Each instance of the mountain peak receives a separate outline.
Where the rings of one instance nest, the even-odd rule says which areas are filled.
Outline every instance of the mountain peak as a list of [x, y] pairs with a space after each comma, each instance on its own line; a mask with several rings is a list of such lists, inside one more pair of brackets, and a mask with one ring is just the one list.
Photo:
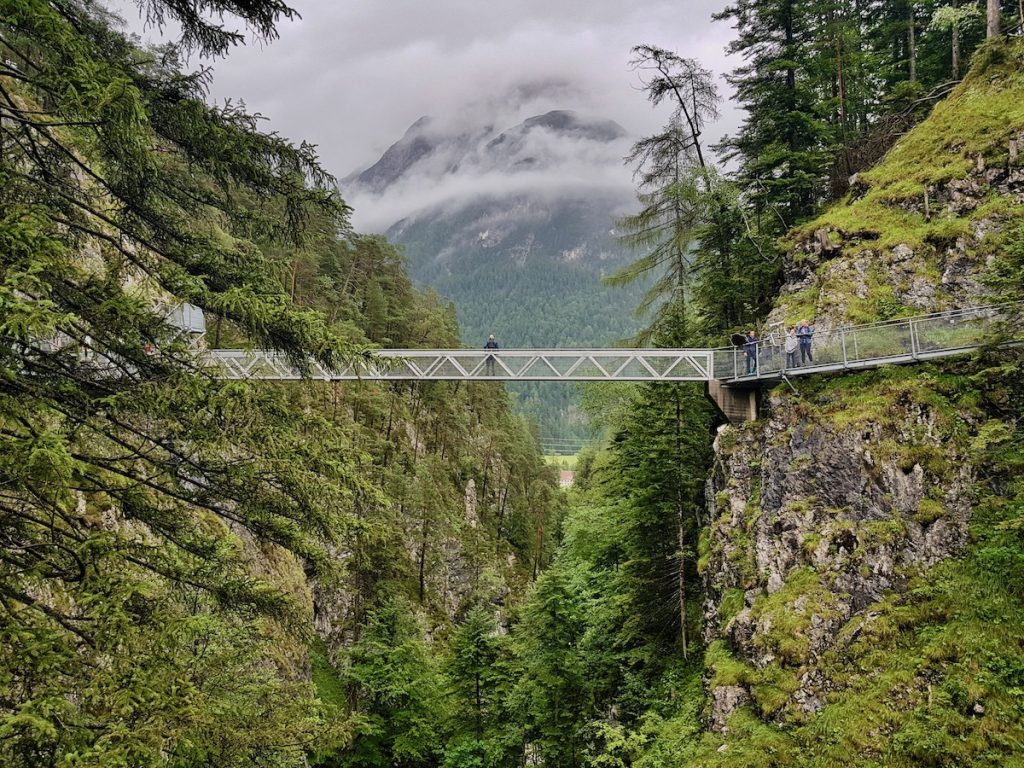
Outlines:
[[[510, 172], [547, 167], [569, 160], [580, 151], [579, 141], [592, 142], [592, 146], [610, 145], [627, 137], [626, 131], [617, 123], [611, 120], [583, 115], [571, 110], [558, 109], [530, 117], [500, 133], [490, 124], [467, 128], [457, 123], [423, 115], [412, 123], [400, 139], [390, 146], [373, 165], [346, 178], [344, 182], [356, 191], [379, 195], [393, 185], [415, 174], [434, 179], [445, 177], [461, 170]], [[617, 150], [607, 153], [610, 161], [618, 165], [621, 153]]]
[[612, 141], [626, 136], [626, 130], [615, 121], [597, 118], [585, 117], [572, 110], [553, 110], [544, 114], [529, 118], [521, 124], [524, 129], [544, 128], [561, 133], [574, 135], [597, 141]]

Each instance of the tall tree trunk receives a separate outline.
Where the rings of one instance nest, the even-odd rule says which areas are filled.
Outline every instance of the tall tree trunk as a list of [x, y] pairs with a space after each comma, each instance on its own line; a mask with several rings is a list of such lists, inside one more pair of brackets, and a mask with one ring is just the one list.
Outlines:
[[295, 301], [297, 283], [297, 279], [299, 268], [299, 260], [297, 257], [292, 263], [290, 278], [290, 290], [289, 288], [290, 298]]
[[[783, 18], [785, 41], [785, 57], [790, 63], [794, 60], [793, 50], [795, 39], [793, 20], [793, 11], [792, 2], [786, 2], [783, 11]], [[786, 68], [786, 86], [790, 102], [789, 106], [792, 110], [795, 106], [795, 67], [791, 64]], [[796, 148], [795, 133], [790, 129], [788, 133], [789, 148], [794, 152]]]
[[482, 706], [481, 687], [480, 672], [475, 672], [475, 691], [476, 719], [475, 726], [476, 736], [478, 740], [482, 738]]
[[532, 571], [532, 581], [536, 582], [539, 574], [539, 566], [543, 551], [545, 532], [544, 518], [542, 514], [538, 519], [537, 534], [537, 548]]
[[[951, 56], [951, 60], [952, 80], [960, 80], [960, 28], [955, 22], [952, 27]], [[952, 7], [957, 9], [959, 5], [958, 0], [953, 0]]]
[[908, 44], [909, 74], [909, 78], [910, 82], [917, 82], [917, 52], [916, 33], [913, 2], [909, 2], [908, 7], [909, 11], [908, 16], [908, 32], [907, 36]]
[[960, 80], [960, 33], [958, 28], [954, 25], [952, 33], [952, 51], [951, 60], [952, 80]]
[[684, 659], [688, 658], [687, 615], [686, 604], [686, 590], [685, 567], [686, 566], [683, 491], [682, 443], [681, 438], [681, 405], [677, 388], [675, 394], [675, 440], [676, 456], [679, 467], [679, 476], [676, 483], [677, 507], [677, 527], [678, 549], [677, 583], [680, 614], [680, 636], [682, 651]]
[[847, 106], [846, 81], [846, 77], [844, 69], [844, 53], [841, 31], [836, 37], [836, 55], [837, 77], [836, 81], [838, 104], [838, 113], [840, 132], [840, 136], [844, 145], [846, 144]]
[[[796, 77], [796, 69], [792, 62], [796, 61], [795, 43], [794, 0], [786, 0], [783, 5], [782, 14], [784, 33], [784, 57], [788, 63], [785, 73], [787, 108], [791, 115], [786, 124], [786, 135], [788, 148], [791, 154], [788, 175], [791, 180], [796, 176], [792, 163], [792, 156], [796, 154], [798, 147], [796, 131], [796, 123], [792, 116], [797, 110]], [[806, 192], [800, 189], [796, 195], [789, 198], [789, 210], [791, 219], [797, 221], [806, 210]]]
[[991, 39], [1000, 35], [1001, 7], [1001, 0], [987, 0], [987, 21], [986, 38]]
[[425, 597], [425, 563], [429, 525], [426, 519], [423, 519], [422, 528], [421, 542], [418, 560], [419, 582], [419, 603], [423, 604]]

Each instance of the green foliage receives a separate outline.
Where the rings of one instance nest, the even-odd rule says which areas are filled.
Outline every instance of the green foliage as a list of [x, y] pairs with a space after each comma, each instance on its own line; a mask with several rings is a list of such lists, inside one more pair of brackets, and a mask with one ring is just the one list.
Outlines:
[[[311, 149], [259, 131], [257, 118], [237, 107], [205, 104], [206, 76], [181, 72], [179, 48], [141, 52], [111, 28], [109, 17], [91, 1], [6, 3], [0, 24], [0, 275], [0, 762], [7, 766], [299, 766], [307, 760], [431, 764], [440, 758], [446, 699], [434, 651], [424, 642], [425, 623], [444, 615], [452, 541], [467, 575], [466, 603], [518, 593], [551, 556], [559, 513], [553, 473], [541, 461], [534, 437], [497, 386], [276, 385], [217, 381], [202, 370], [193, 341], [167, 321], [168, 310], [184, 300], [204, 308], [212, 345], [277, 347], [303, 368], [311, 358], [331, 367], [369, 344], [451, 346], [459, 335], [451, 307], [413, 290], [400, 254], [382, 239], [349, 234], [344, 206]], [[238, 38], [203, 19], [232, 11], [260, 35], [272, 36], [274, 20], [292, 13], [283, 3], [154, 3], [150, 13], [180, 23], [185, 44], [218, 54]], [[312, 637], [313, 590], [318, 604], [351, 594], [352, 612], [327, 618], [327, 645]], [[462, 513], [468, 487], [476, 488], [476, 519]], [[359, 637], [350, 656], [336, 646], [337, 637]]]
[[385, 603], [368, 617], [363, 635], [351, 651], [348, 677], [356, 687], [356, 727], [352, 750], [339, 759], [336, 764], [348, 766], [413, 766], [434, 764], [439, 746], [439, 727], [445, 717], [440, 678], [433, 657], [424, 641], [422, 628], [414, 619], [408, 606], [399, 599]]
[[[178, 71], [178, 51], [140, 52], [109, 27], [108, 17], [91, 3], [7, 2], [0, 26], [0, 251], [0, 595], [3, 639], [0, 761], [5, 765], [300, 765], [307, 749], [327, 732], [311, 686], [301, 680], [296, 640], [308, 625], [309, 606], [296, 584], [303, 572], [327, 578], [335, 568], [326, 551], [348, 527], [352, 505], [375, 497], [373, 486], [355, 472], [354, 453], [339, 430], [318, 414], [291, 410], [281, 392], [214, 380], [199, 369], [187, 338], [164, 320], [169, 308], [184, 299], [226, 318], [249, 341], [281, 348], [303, 365], [312, 356], [329, 365], [352, 351], [319, 315], [288, 302], [264, 249], [276, 242], [302, 243], [314, 216], [344, 230], [345, 211], [311, 149], [256, 130], [255, 118], [236, 108], [206, 106], [204, 77]], [[181, 23], [185, 43], [220, 53], [232, 40], [200, 20], [195, 3], [152, 3], [151, 9]], [[204, 3], [203, 12], [233, 11], [263, 36], [290, 10], [280, 3], [221, 4]]]
[[[666, 99], [673, 105], [672, 117], [660, 133], [638, 140], [626, 161], [636, 165], [641, 210], [620, 220], [621, 242], [642, 254], [639, 259], [604, 280], [610, 286], [627, 287], [646, 277], [651, 283], [637, 309], [637, 315], [651, 314], [651, 323], [637, 336], [637, 343], [679, 344], [718, 337], [724, 330], [752, 321], [766, 309], [779, 275], [768, 238], [751, 219], [738, 187], [724, 178], [705, 154], [702, 137], [706, 122], [718, 116], [719, 96], [712, 74], [697, 62], [658, 47], [643, 45], [633, 49], [635, 68], [652, 73], [643, 81], [647, 97], [656, 106]], [[692, 301], [697, 312], [687, 307]]]

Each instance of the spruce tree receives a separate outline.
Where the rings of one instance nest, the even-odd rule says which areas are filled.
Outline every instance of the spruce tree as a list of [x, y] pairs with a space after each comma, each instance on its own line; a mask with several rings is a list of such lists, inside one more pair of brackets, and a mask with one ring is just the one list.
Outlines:
[[298, 765], [320, 725], [309, 687], [273, 646], [308, 620], [301, 599], [264, 578], [251, 564], [256, 549], [283, 570], [325, 576], [333, 570], [327, 548], [344, 532], [354, 505], [374, 492], [354, 471], [354, 456], [339, 429], [314, 413], [293, 410], [278, 389], [218, 381], [202, 367], [191, 340], [167, 319], [181, 301], [200, 306], [245, 341], [286, 351], [301, 368], [312, 358], [333, 366], [350, 351], [318, 313], [296, 307], [284, 290], [269, 254], [273, 245], [302, 247], [316, 218], [343, 232], [346, 211], [311, 148], [259, 130], [258, 119], [236, 106], [209, 107], [204, 100], [207, 74], [180, 71], [180, 55], [190, 47], [219, 55], [241, 39], [208, 20], [226, 12], [266, 38], [291, 11], [279, 2], [147, 2], [152, 18], [180, 23], [182, 45], [141, 52], [111, 27], [111, 18], [91, 1], [4, 2], [0, 22], [0, 309], [0, 675], [7, 682], [0, 697], [0, 763], [16, 768], [78, 760], [93, 765]]
[[736, 100], [748, 114], [738, 132], [722, 141], [720, 148], [726, 160], [738, 162], [740, 182], [761, 217], [780, 232], [813, 214], [822, 197], [824, 180], [824, 149], [830, 139], [826, 116], [813, 76], [813, 51], [819, 37], [817, 8], [804, 0], [739, 0], [714, 17], [719, 20], [732, 20], [737, 35], [726, 49], [744, 60], [727, 78], [736, 90]]

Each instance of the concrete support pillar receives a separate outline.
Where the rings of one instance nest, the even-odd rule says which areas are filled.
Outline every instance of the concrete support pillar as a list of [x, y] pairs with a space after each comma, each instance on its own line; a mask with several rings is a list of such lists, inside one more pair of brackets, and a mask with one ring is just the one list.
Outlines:
[[726, 386], [722, 381], [713, 379], [707, 382], [706, 393], [708, 397], [731, 424], [738, 424], [757, 419], [760, 391], [757, 387], [743, 388]]

